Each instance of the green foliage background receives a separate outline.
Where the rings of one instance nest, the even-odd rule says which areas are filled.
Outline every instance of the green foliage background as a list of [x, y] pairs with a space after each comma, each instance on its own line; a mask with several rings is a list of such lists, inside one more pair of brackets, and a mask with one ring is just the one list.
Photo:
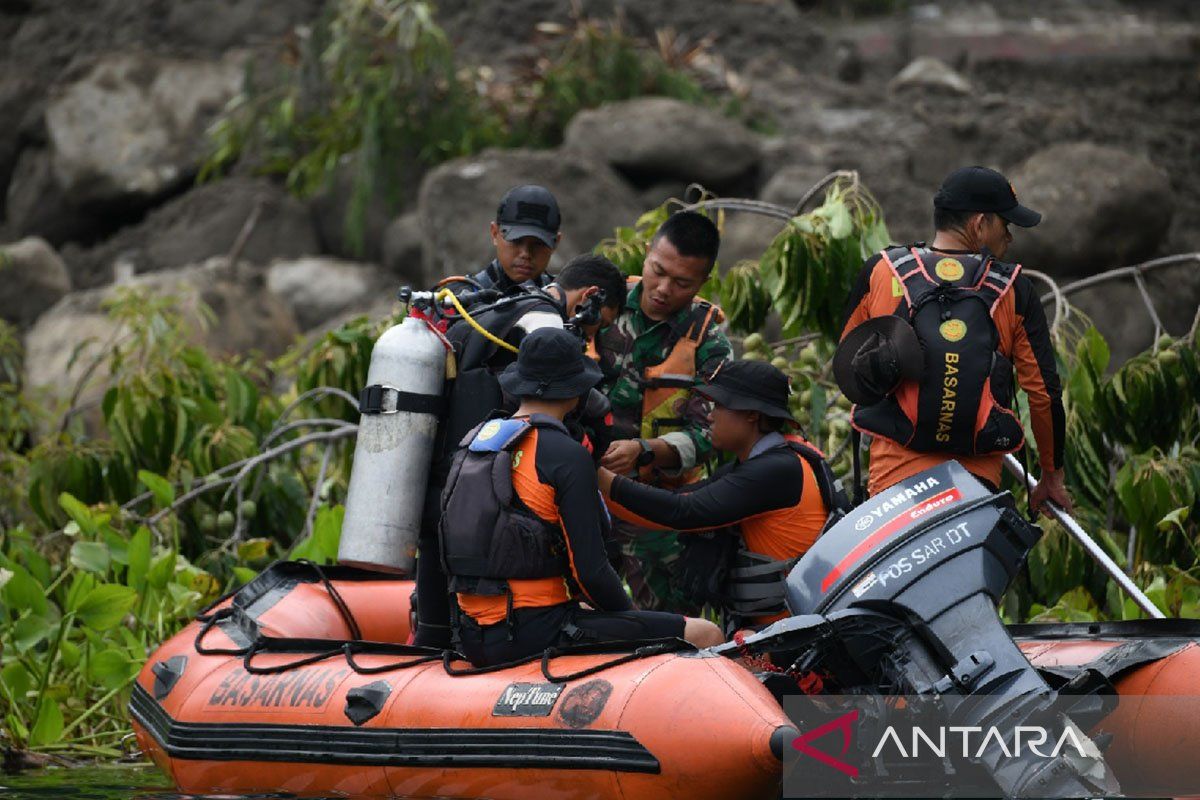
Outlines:
[[742, 114], [741, 100], [728, 92], [718, 96], [703, 87], [692, 64], [704, 50], [661, 36], [656, 47], [628, 35], [618, 21], [595, 20], [577, 13], [571, 27], [546, 26], [540, 55], [508, 83], [497, 82], [487, 67], [472, 69], [459, 65], [443, 30], [435, 23], [433, 4], [420, 0], [329, 0], [325, 13], [307, 36], [293, 43], [279, 68], [265, 77], [248, 72], [245, 88], [212, 130], [213, 149], [200, 178], [216, 177], [239, 163], [262, 174], [281, 175], [296, 194], [311, 195], [326, 187], [344, 161], [352, 167], [353, 190], [345, 221], [349, 241], [361, 250], [367, 204], [378, 194], [398, 203], [406, 187], [415, 187], [424, 170], [443, 161], [491, 147], [550, 147], [561, 143], [566, 124], [580, 110], [644, 95], [669, 96], [700, 105], [718, 106], [732, 115]]
[[[245, 582], [277, 557], [330, 562], [336, 555], [357, 413], [352, 401], [366, 377], [373, 341], [398, 318], [354, 321], [269, 363], [257, 357], [217, 359], [201, 348], [173, 299], [129, 293], [110, 304], [122, 335], [88, 371], [104, 390], [98, 409], [57, 406], [20, 383], [22, 353], [15, 331], [0, 324], [0, 706], [7, 746], [113, 757], [127, 731], [124, 710], [130, 683], [151, 650], [216, 597]], [[557, 53], [539, 64], [520, 95], [484, 95], [458, 66], [426, 3], [409, 0], [339, 0], [305, 43], [281, 79], [241, 97], [214, 132], [213, 174], [242, 161], [285, 179], [299, 193], [323, 187], [344, 156], [357, 153], [359, 212], [379, 181], [394, 186], [403, 170], [495, 144], [553, 144], [577, 109], [647, 93], [664, 93], [697, 102], [718, 102], [689, 75], [687, 53], [653, 51], [612, 25], [583, 19], [559, 36]], [[1067, 476], [1085, 524], [1169, 615], [1200, 614], [1197, 508], [1200, 499], [1200, 349], [1195, 336], [1164, 340], [1110, 374], [1106, 342], [1077, 316], [1057, 334], [1067, 407]], [[816, 208], [791, 218], [760, 258], [717, 270], [703, 292], [722, 304], [748, 358], [768, 359], [790, 374], [794, 388], [792, 408], [844, 476], [849, 470], [849, 406], [831, 380], [829, 364], [843, 300], [864, 257], [889, 241], [879, 206], [855, 179], [834, 181]], [[1030, 557], [1028, 573], [1005, 601], [1008, 619], [1128, 619], [1139, 615], [1060, 529], [1051, 524]], [[631, 274], [639, 273], [649, 239], [672, 208], [653, 209], [597, 247]], [[769, 344], [761, 332], [773, 316], [782, 334]]]

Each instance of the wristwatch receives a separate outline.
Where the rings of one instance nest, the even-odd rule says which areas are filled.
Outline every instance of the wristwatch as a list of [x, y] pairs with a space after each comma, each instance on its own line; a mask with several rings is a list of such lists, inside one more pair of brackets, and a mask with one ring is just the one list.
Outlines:
[[642, 448], [642, 452], [637, 456], [636, 463], [638, 467], [642, 467], [650, 465], [655, 460], [655, 454], [648, 441], [640, 438], [636, 440]]

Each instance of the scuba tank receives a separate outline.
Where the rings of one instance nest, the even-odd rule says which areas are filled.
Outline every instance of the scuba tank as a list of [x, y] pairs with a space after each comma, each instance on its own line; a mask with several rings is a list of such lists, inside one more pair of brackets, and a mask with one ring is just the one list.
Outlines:
[[445, 340], [420, 314], [414, 313], [382, 334], [374, 346], [365, 389], [360, 396], [360, 423], [349, 486], [338, 557], [340, 563], [412, 576], [431, 458], [444, 401], [443, 393], [448, 349]]

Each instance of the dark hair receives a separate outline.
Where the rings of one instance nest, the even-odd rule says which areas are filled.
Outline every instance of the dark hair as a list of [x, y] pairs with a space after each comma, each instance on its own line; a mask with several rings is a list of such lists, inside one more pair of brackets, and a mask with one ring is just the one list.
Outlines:
[[775, 432], [782, 432], [787, 424], [787, 420], [781, 418], [768, 416], [760, 413], [758, 424], [758, 428], [759, 432], [765, 434]]
[[715, 262], [718, 254], [720, 239], [716, 225], [706, 215], [693, 211], [679, 211], [670, 216], [660, 227], [652, 240], [652, 244], [662, 237], [666, 238], [681, 255], [689, 257], [702, 257], [707, 261], [709, 271]]
[[575, 290], [593, 286], [599, 287], [604, 293], [603, 305], [612, 308], [619, 308], [624, 304], [626, 296], [626, 278], [616, 265], [604, 256], [592, 254], [581, 254], [571, 259], [555, 277], [555, 282], [565, 290]]
[[983, 212], [948, 209], [935, 206], [933, 219], [935, 231], [959, 230], [964, 227], [969, 219], [974, 215]]

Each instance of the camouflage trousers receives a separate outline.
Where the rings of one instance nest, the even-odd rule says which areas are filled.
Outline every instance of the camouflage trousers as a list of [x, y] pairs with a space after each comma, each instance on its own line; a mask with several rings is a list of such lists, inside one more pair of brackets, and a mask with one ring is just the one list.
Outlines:
[[676, 531], [647, 529], [619, 519], [613, 519], [613, 535], [620, 544], [622, 552], [621, 576], [629, 587], [635, 606], [640, 609], [670, 612], [696, 616], [700, 610], [696, 603], [686, 598], [676, 583], [674, 568], [682, 550]]

